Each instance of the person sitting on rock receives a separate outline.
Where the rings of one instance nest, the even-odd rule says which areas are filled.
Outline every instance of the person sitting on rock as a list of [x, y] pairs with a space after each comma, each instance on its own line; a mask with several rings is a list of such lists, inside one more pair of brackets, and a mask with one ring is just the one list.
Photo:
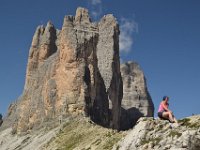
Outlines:
[[160, 104], [158, 111], [158, 117], [162, 119], [168, 120], [172, 123], [178, 123], [176, 119], [173, 114], [173, 112], [169, 109], [169, 105], [168, 100], [169, 102], [169, 97], [168, 96], [164, 96], [162, 102]]

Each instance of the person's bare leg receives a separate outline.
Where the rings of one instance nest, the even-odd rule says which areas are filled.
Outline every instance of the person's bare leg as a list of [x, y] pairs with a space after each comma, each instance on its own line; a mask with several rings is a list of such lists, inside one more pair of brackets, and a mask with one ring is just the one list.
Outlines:
[[173, 122], [174, 120], [171, 113], [169, 112], [163, 112], [162, 117], [166, 119], [170, 120], [170, 122]]
[[169, 119], [169, 113], [167, 112], [163, 112], [162, 115], [163, 118], [168, 119]]
[[171, 112], [167, 112], [169, 113], [169, 118], [171, 122], [175, 122], [173, 115]]
[[178, 124], [178, 122], [174, 115], [173, 116], [173, 112], [172, 115], [174, 121], [176, 121], [174, 122]]

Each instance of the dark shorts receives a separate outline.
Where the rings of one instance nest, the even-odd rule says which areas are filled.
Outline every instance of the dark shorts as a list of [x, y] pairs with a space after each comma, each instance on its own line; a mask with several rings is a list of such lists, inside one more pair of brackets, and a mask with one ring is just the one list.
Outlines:
[[164, 114], [162, 113], [166, 111], [160, 111], [162, 112], [158, 112], [158, 117], [162, 119], [167, 119], [165, 118], [164, 118], [162, 114]]

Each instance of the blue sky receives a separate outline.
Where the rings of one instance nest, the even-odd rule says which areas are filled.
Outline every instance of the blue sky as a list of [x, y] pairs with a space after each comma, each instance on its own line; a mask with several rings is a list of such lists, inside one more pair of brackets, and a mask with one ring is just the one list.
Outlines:
[[10, 0], [1, 0], [0, 11], [0, 47], [1, 51], [0, 60], [0, 66], [1, 70], [0, 77], [0, 113], [5, 114], [10, 103], [18, 98], [23, 90], [28, 55], [32, 37], [37, 26], [41, 24], [46, 24], [48, 20], [52, 21], [56, 28], [61, 29], [64, 16], [69, 14], [74, 15], [77, 7], [80, 6], [88, 8], [93, 17], [93, 20], [97, 20], [105, 14], [112, 13], [118, 20], [121, 26], [121, 36], [120, 49], [121, 61], [133, 60], [138, 62], [143, 70], [147, 79], [148, 87], [154, 103], [156, 113], [159, 103], [164, 95], [170, 96], [170, 107], [178, 118], [189, 116], [193, 114], [200, 114], [200, 86], [200, 35], [200, 0], [146, 0], [117, 0], [113, 1], [109, 0], [31, 0], [20, 0], [16, 1]]

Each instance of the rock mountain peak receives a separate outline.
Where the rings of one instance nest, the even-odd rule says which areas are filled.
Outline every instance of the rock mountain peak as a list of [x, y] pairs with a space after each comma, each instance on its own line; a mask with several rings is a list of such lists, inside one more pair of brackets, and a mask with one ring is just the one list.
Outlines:
[[[38, 26], [33, 37], [29, 53], [24, 90], [22, 94], [15, 103], [11, 104], [9, 108], [8, 115], [5, 119], [3, 124], [3, 128], [7, 128], [12, 123], [13, 133], [19, 133], [23, 132], [46, 125], [53, 121], [56, 124], [62, 123], [70, 116], [86, 116], [96, 123], [106, 127], [120, 130], [131, 128], [140, 116], [153, 116], [154, 107], [147, 90], [144, 76], [141, 70], [133, 63], [128, 63], [121, 67], [120, 72], [119, 45], [119, 37], [120, 31], [116, 18], [111, 14], [103, 16], [101, 20], [97, 23], [91, 21], [88, 10], [83, 8], [78, 8], [75, 16], [65, 16], [61, 30], [55, 28], [50, 20], [46, 26]], [[124, 101], [122, 101], [123, 95], [123, 86], [125, 91]], [[129, 123], [123, 124], [124, 120]], [[129, 73], [125, 72], [128, 68]]]

